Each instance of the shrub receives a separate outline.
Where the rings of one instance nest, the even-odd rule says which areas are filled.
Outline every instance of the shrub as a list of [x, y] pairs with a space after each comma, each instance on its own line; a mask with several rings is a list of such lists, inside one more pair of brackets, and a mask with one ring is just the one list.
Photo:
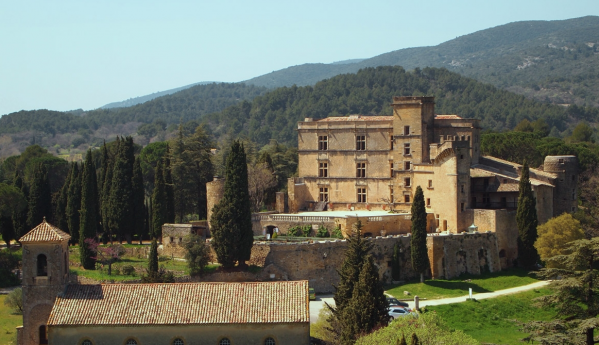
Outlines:
[[17, 256], [11, 253], [7, 250], [0, 250], [0, 287], [6, 287], [19, 285], [20, 283], [17, 277], [12, 271], [18, 267], [18, 262], [19, 260]]
[[121, 273], [124, 275], [134, 275], [135, 271], [134, 267], [131, 265], [123, 265], [121, 268]]
[[146, 269], [148, 274], [146, 275], [142, 275], [141, 280], [142, 283], [175, 283], [173, 272], [167, 271], [162, 265], [158, 271], [154, 273]]
[[327, 228], [325, 226], [321, 225], [320, 224], [318, 231], [316, 235], [317, 237], [326, 238], [324, 237], [329, 237], [329, 233]]
[[310, 225], [305, 225], [301, 228], [303, 236], [304, 237], [308, 237], [310, 233], [312, 230], [312, 226]]
[[165, 262], [171, 260], [171, 257], [166, 256], [162, 255], [161, 254], [158, 258], [158, 261], [161, 262]]
[[301, 228], [300, 226], [293, 226], [288, 229], [288, 235], [293, 236], [297, 236]]
[[13, 313], [18, 314], [22, 314], [23, 310], [23, 301], [22, 290], [21, 288], [17, 288], [10, 293], [9, 293], [4, 301], [4, 304], [13, 310]]
[[341, 229], [339, 225], [337, 225], [333, 230], [331, 236], [331, 237], [335, 238], [339, 238], [342, 239], [343, 237], [343, 235]]
[[272, 236], [272, 239], [276, 239], [278, 237], [278, 233], [274, 232]]
[[203, 238], [194, 234], [186, 236], [183, 242], [183, 247], [186, 249], [185, 258], [187, 261], [190, 272], [190, 275], [199, 275], [203, 273], [205, 269], [205, 267], [208, 263], [210, 258], [209, 255], [209, 250], [205, 243]]

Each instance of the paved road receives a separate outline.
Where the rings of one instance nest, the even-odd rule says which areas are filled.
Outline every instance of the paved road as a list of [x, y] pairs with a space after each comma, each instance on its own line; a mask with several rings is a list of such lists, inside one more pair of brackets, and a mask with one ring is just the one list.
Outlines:
[[[490, 292], [473, 294], [473, 298], [478, 300], [491, 298], [536, 289], [541, 288], [549, 284], [549, 281], [540, 281], [528, 285]], [[324, 306], [324, 301], [331, 305], [334, 305], [333, 295], [318, 295], [316, 301], [310, 301], [310, 322], [313, 323], [317, 321], [320, 311]], [[463, 302], [470, 296], [466, 295], [464, 296], [451, 298], [428, 300], [420, 301], [420, 307], [423, 307], [433, 305], [440, 305]], [[408, 301], [410, 308], [414, 308], [414, 301]]]

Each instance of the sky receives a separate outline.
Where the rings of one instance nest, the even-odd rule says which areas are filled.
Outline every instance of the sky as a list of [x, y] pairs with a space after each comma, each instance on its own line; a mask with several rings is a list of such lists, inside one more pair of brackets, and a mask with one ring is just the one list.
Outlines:
[[296, 1], [216, 1], [198, 0], [190, 1], [112, 0], [94, 1], [0, 0], [0, 115], [22, 110], [47, 109], [63, 111], [77, 109], [91, 110], [107, 104], [203, 81], [238, 82], [291, 66], [307, 63], [327, 63], [356, 58], [367, 58], [402, 48], [436, 45], [451, 39], [480, 30], [521, 20], [559, 20], [599, 14], [599, 0], [520, 0], [468, 1], [464, 0], [394, 1], [379, 0], [361, 1], [312, 0]]

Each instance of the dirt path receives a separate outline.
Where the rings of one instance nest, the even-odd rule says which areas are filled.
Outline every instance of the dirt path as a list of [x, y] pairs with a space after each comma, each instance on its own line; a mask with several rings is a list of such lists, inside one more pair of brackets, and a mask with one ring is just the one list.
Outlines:
[[[534, 283], [522, 286], [491, 292], [473, 294], [473, 298], [478, 300], [492, 298], [540, 288], [547, 286], [551, 281], [540, 281]], [[334, 306], [334, 302], [333, 295], [318, 295], [316, 301], [310, 301], [310, 322], [313, 323], [317, 321], [320, 310], [324, 307], [324, 303]], [[449, 304], [456, 303], [465, 302], [469, 296], [465, 294], [464, 296], [449, 298], [429, 300], [420, 301], [420, 308], [427, 306]], [[414, 308], [414, 301], [408, 301], [410, 308]]]

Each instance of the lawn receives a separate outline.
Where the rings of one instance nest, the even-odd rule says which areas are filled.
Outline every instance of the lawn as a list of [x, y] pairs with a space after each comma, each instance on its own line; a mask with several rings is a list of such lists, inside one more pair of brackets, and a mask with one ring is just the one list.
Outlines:
[[4, 301], [7, 295], [0, 295], [0, 345], [14, 344], [16, 337], [16, 327], [22, 325], [22, 315], [17, 315], [13, 314], [11, 309], [4, 305]]
[[404, 291], [410, 292], [410, 297], [417, 295], [421, 298], [434, 299], [464, 296], [468, 294], [469, 288], [473, 288], [473, 293], [477, 293], [490, 292], [529, 284], [539, 281], [530, 276], [527, 271], [520, 269], [514, 268], [498, 272], [490, 273], [477, 276], [469, 275], [463, 275], [456, 279], [446, 280], [442, 279], [432, 280], [426, 280], [423, 284], [418, 281], [410, 281], [404, 284], [386, 286], [386, 292], [398, 298], [405, 298]]
[[515, 320], [525, 322], [533, 320], [544, 321], [553, 319], [557, 313], [551, 309], [543, 309], [533, 306], [534, 298], [551, 293], [549, 289], [540, 289], [489, 299], [437, 306], [430, 306], [426, 307], [427, 312], [436, 311], [447, 323], [450, 328], [461, 330], [482, 343], [507, 344], [524, 344], [519, 340], [528, 335], [519, 331], [519, 326]]

